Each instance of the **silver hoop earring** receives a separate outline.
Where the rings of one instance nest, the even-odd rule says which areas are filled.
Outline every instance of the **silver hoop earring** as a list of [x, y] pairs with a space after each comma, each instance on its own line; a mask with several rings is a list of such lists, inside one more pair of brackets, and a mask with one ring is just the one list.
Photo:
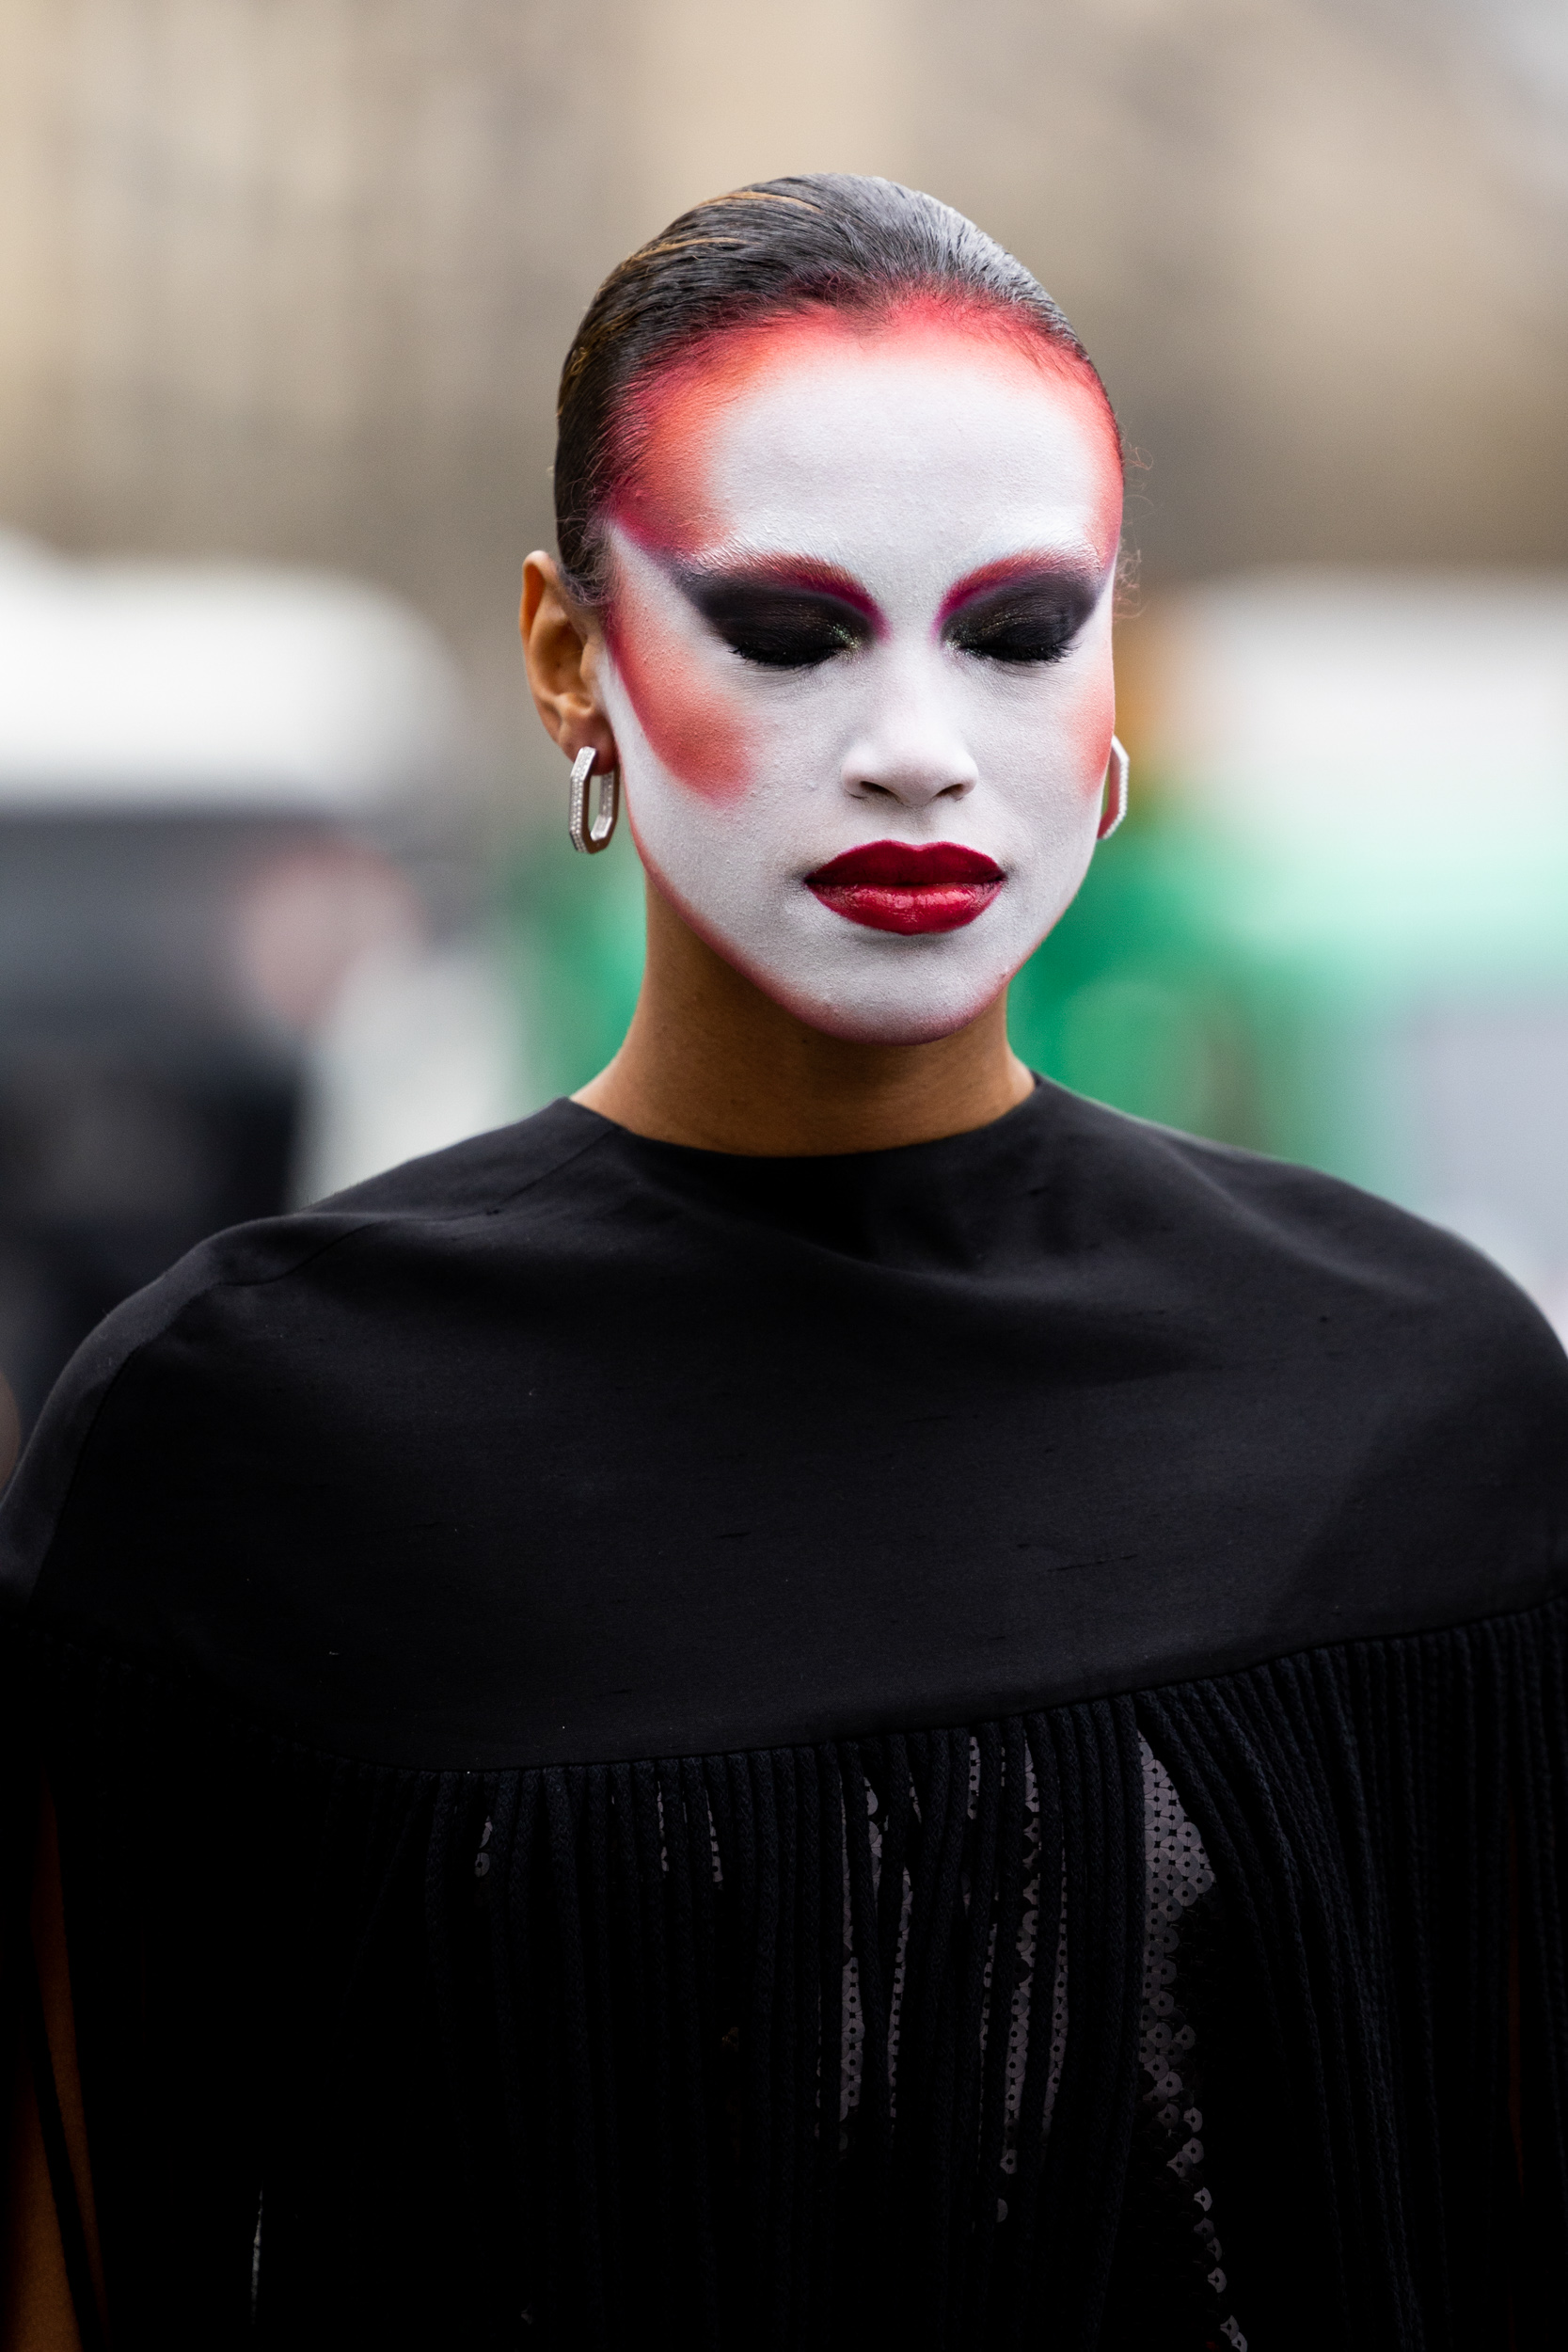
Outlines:
[[588, 782], [593, 774], [597, 755], [592, 745], [580, 751], [574, 761], [570, 776], [569, 836], [576, 851], [594, 855], [608, 847], [616, 826], [619, 804], [619, 770], [611, 769], [599, 776], [594, 814], [591, 826], [587, 820]]
[[1110, 749], [1110, 758], [1104, 782], [1105, 802], [1097, 830], [1097, 838], [1102, 841], [1115, 833], [1125, 818], [1128, 805], [1130, 763], [1127, 752], [1117, 738], [1113, 734]]

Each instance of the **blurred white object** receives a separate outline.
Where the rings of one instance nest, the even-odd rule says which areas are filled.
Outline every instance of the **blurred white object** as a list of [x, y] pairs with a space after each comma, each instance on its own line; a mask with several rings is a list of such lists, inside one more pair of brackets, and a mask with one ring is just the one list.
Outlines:
[[1426, 864], [1462, 859], [1515, 866], [1522, 839], [1568, 855], [1568, 578], [1418, 576], [1313, 570], [1258, 574], [1184, 593], [1165, 612], [1160, 652], [1159, 769], [1186, 801], [1220, 816], [1238, 834], [1334, 856]]
[[1252, 575], [1182, 593], [1162, 613], [1151, 651], [1154, 722], [1145, 754], [1173, 801], [1233, 863], [1227, 937], [1265, 975], [1281, 1034], [1298, 1039], [1308, 1155], [1461, 1232], [1521, 1280], [1568, 1335], [1568, 577], [1406, 575], [1307, 570]]
[[492, 956], [476, 941], [435, 942], [417, 892], [390, 860], [353, 841], [327, 839], [315, 848], [293, 849], [254, 869], [245, 885], [231, 928], [237, 969], [252, 1003], [301, 1041], [303, 1095], [290, 1189], [295, 1202], [315, 1201], [402, 1162], [519, 1116], [524, 1063], [515, 1000]]
[[470, 948], [430, 953], [406, 945], [362, 957], [352, 969], [309, 1049], [302, 1126], [293, 1183], [299, 1202], [317, 1200], [406, 1160], [516, 1118], [520, 1062], [513, 1004], [489, 959]]
[[469, 761], [468, 727], [456, 670], [433, 632], [404, 606], [366, 586], [326, 576], [259, 567], [63, 560], [22, 538], [0, 536], [0, 808], [229, 807], [359, 816], [460, 773]]

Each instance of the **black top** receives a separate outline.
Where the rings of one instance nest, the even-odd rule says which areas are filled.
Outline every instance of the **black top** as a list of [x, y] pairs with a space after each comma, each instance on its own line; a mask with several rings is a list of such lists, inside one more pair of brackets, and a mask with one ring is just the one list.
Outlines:
[[[1066, 2345], [1109, 2343], [1136, 2249], [1117, 2248], [1148, 2009], [1140, 1735], [1202, 1833], [1235, 1956], [1228, 2010], [1252, 2022], [1229, 2061], [1234, 2211], [1255, 2196], [1253, 2302], [1271, 2345], [1490, 2344], [1526, 2296], [1507, 2111], [1508, 1836], [1522, 1839], [1523, 1968], [1536, 2242], [1568, 2262], [1568, 2025], [1554, 1840], [1568, 1734], [1559, 1597], [1568, 1568], [1568, 1359], [1528, 1302], [1461, 1243], [1337, 1182], [1125, 1119], [1048, 1085], [974, 1134], [871, 1155], [751, 1160], [644, 1141], [568, 1102], [287, 1217], [221, 1235], [107, 1321], [62, 1381], [5, 1502], [0, 1564], [29, 1721], [61, 1805], [78, 2009], [98, 1982], [99, 2165], [123, 2149], [121, 2336], [216, 2344], [219, 2307], [294, 2345], [475, 2297], [453, 2342], [619, 2345], [648, 2309], [679, 2313], [690, 2345], [842, 2343], [898, 2320], [911, 2344], [1033, 2342], [1049, 2309]], [[153, 2201], [122, 1994], [125, 1885], [150, 1871], [164, 1892], [139, 1934], [209, 1938], [200, 1999], [253, 2020], [255, 2048], [219, 2098], [197, 2063], [195, 2012], [162, 2016], [161, 2063], [192, 2087]], [[997, 2201], [1004, 2037], [986, 2021], [1057, 1944], [1067, 2056], [1033, 2026], [1006, 2124], [1023, 2153]], [[196, 1773], [229, 1860], [194, 1912], [164, 1821], [170, 1754]], [[865, 2027], [866, 2096], [836, 2137], [822, 2118], [850, 2010]], [[372, 2055], [341, 2044], [381, 1966], [389, 2024]], [[278, 2247], [258, 2305], [245, 2301], [260, 2210]], [[1291, 2152], [1260, 2188], [1259, 2130]], [[1450, 1850], [1447, 1889], [1420, 1877], [1439, 1841]]]
[[53, 1626], [184, 1674], [269, 1726], [343, 1754], [433, 1767], [603, 1760], [786, 1743], [958, 1721], [1211, 1674], [1339, 1638], [1452, 1625], [1542, 1599], [1568, 1564], [1568, 1361], [1541, 1318], [1486, 1261], [1449, 1236], [1333, 1180], [1134, 1122], [1044, 1084], [1020, 1108], [976, 1133], [875, 1154], [784, 1160], [734, 1157], [646, 1141], [570, 1103], [369, 1183], [314, 1211], [223, 1234], [106, 1322], [61, 1386], [6, 1511], [5, 1581]]

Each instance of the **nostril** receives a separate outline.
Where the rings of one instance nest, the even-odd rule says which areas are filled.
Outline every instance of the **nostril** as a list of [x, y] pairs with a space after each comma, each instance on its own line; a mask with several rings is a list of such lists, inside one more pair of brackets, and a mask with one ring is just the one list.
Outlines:
[[855, 756], [846, 761], [843, 772], [845, 789], [858, 799], [883, 799], [912, 808], [928, 806], [942, 799], [961, 800], [968, 795], [978, 780], [974, 771], [963, 772], [965, 763], [955, 757], [951, 762], [932, 759], [886, 759], [865, 755], [863, 768]]

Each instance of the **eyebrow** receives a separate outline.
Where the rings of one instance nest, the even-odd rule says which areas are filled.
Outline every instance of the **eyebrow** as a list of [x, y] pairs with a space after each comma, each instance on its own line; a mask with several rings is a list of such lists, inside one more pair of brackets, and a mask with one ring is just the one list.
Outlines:
[[674, 566], [676, 580], [683, 591], [696, 599], [718, 591], [743, 587], [831, 598], [859, 612], [879, 635], [885, 631], [885, 619], [872, 596], [853, 576], [837, 566], [814, 558], [787, 556], [756, 556], [717, 563], [711, 566], [684, 564]]
[[1054, 584], [1070, 591], [1099, 590], [1102, 583], [1098, 571], [1079, 557], [1034, 550], [996, 560], [963, 577], [949, 590], [942, 602], [935, 623], [939, 630], [963, 607], [990, 593], [1038, 582]]

